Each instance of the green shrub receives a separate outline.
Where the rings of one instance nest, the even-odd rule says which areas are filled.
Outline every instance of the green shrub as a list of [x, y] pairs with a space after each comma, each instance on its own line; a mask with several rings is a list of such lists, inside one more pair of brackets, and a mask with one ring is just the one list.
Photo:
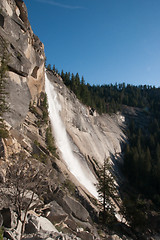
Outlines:
[[[47, 124], [48, 122], [48, 110], [47, 97], [46, 93], [41, 93], [40, 101], [40, 105], [39, 103], [38, 107], [36, 107], [30, 103], [29, 109], [31, 113], [33, 113], [38, 119], [39, 120], [35, 121], [35, 124], [39, 127], [40, 127], [44, 124]], [[38, 108], [42, 111], [42, 115], [39, 113]]]
[[32, 157], [39, 161], [45, 164], [46, 164], [46, 155], [41, 152], [39, 153], [35, 153], [31, 156], [34, 156]]
[[8, 136], [8, 131], [4, 128], [5, 129], [0, 128], [0, 138], [7, 138]]
[[48, 149], [52, 154], [53, 156], [58, 157], [56, 151], [56, 149], [54, 139], [52, 135], [51, 127], [49, 126], [46, 131], [46, 144]]
[[48, 122], [48, 109], [47, 94], [46, 93], [42, 93], [41, 95], [41, 99], [40, 108], [41, 109], [43, 113], [42, 120], [45, 124], [46, 123]]
[[65, 188], [67, 188], [72, 195], [76, 194], [75, 193], [75, 188], [76, 188], [74, 184], [68, 179], [66, 179], [62, 186]]
[[2, 226], [0, 229], [0, 240], [3, 240], [3, 233], [4, 231]]

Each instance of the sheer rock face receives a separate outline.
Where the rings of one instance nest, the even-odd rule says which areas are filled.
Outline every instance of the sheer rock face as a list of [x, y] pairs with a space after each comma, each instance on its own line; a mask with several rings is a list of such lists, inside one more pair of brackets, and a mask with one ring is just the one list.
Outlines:
[[44, 61], [45, 57], [44, 52], [44, 47], [37, 36], [33, 32], [29, 23], [28, 18], [26, 6], [22, 0], [0, 0], [0, 6], [1, 11], [0, 14], [0, 38], [6, 42], [9, 57], [8, 68], [9, 69], [8, 76], [8, 83], [7, 87], [8, 95], [8, 99], [10, 110], [5, 117], [8, 122], [14, 127], [19, 126], [24, 120], [28, 112], [29, 108], [30, 101], [36, 105], [40, 94], [44, 89]]
[[[9, 132], [9, 137], [3, 141], [0, 145], [1, 154], [0, 158], [0, 182], [4, 183], [6, 164], [12, 154], [19, 153], [24, 150], [28, 156], [39, 156], [38, 162], [46, 160], [53, 168], [53, 184], [51, 193], [46, 195], [47, 203], [54, 200], [54, 204], [47, 208], [48, 214], [45, 215], [55, 224], [56, 222], [59, 228], [72, 234], [77, 235], [74, 239], [78, 239], [88, 240], [93, 238], [98, 239], [98, 234], [91, 220], [97, 217], [97, 206], [95, 206], [74, 177], [69, 172], [61, 159], [58, 159], [49, 152], [46, 142], [46, 131], [49, 125], [48, 122], [41, 125], [40, 122], [43, 116], [41, 105], [41, 97], [44, 90], [44, 46], [33, 32], [28, 20], [26, 6], [22, 0], [0, 0], [0, 38], [6, 42], [7, 49], [9, 57], [7, 82], [8, 100], [10, 111], [6, 113], [5, 118]], [[77, 155], [82, 154], [88, 161], [90, 167], [93, 171], [96, 164], [95, 160], [102, 163], [106, 155], [118, 153], [122, 150], [120, 144], [124, 136], [120, 128], [122, 121], [119, 122], [119, 116], [99, 116], [91, 113], [89, 109], [83, 105], [76, 99], [75, 95], [68, 90], [58, 76], [51, 76], [52, 80], [56, 89], [62, 108], [61, 115], [70, 137], [73, 148]], [[65, 186], [68, 179], [75, 184], [72, 194], [69, 186]], [[29, 107], [30, 102], [36, 106], [31, 110]], [[0, 198], [0, 206], [5, 207], [6, 202], [1, 203]], [[65, 239], [73, 239], [65, 235]], [[42, 237], [42, 239], [47, 239], [47, 235]]]
[[113, 114], [111, 115], [107, 114], [99, 115], [95, 113], [93, 114], [91, 113], [89, 108], [79, 102], [75, 95], [64, 85], [62, 79], [58, 78], [51, 73], [48, 73], [48, 76], [53, 84], [56, 91], [58, 99], [62, 107], [61, 111], [60, 113], [68, 134], [71, 138], [73, 145], [77, 146], [76, 148], [73, 146], [75, 152], [78, 151], [77, 154], [82, 153], [93, 166], [96, 162], [102, 164], [104, 160], [104, 158], [110, 156], [115, 158], [119, 156], [121, 152], [121, 144], [125, 141], [126, 137], [123, 131], [125, 125], [125, 121], [124, 117], [120, 114]]
[[[76, 237], [79, 226], [83, 228], [83, 232], [87, 232], [90, 228], [90, 232], [97, 237], [97, 232], [92, 222], [88, 211], [82, 203], [70, 196], [69, 190], [63, 186], [70, 176], [63, 163], [50, 153], [46, 141], [46, 132], [49, 125], [49, 121], [44, 122], [41, 101], [43, 99], [44, 83], [44, 49], [43, 45], [38, 38], [34, 34], [29, 23], [27, 16], [27, 11], [24, 2], [21, 0], [0, 0], [0, 40], [6, 43], [6, 47], [9, 57], [8, 67], [7, 86], [9, 109], [5, 116], [5, 122], [9, 131], [9, 136], [0, 143], [1, 156], [0, 157], [0, 183], [3, 184], [5, 182], [7, 165], [12, 161], [13, 154], [20, 154], [23, 150], [30, 157], [39, 161], [45, 161], [49, 166], [53, 166], [52, 172], [53, 170], [52, 189], [45, 196], [47, 203], [51, 198], [52, 202], [58, 196], [60, 187], [63, 187], [64, 191], [61, 201], [56, 200], [55, 206], [59, 206], [59, 210], [55, 215], [55, 207], [52, 205], [50, 217], [54, 224], [58, 222], [60, 229], [70, 233], [71, 237], [58, 233], [53, 233], [53, 238], [61, 239], [81, 239]], [[0, 209], [11, 207], [8, 196], [8, 201], [0, 197]], [[14, 227], [7, 225], [12, 231], [7, 233], [11, 234]], [[10, 225], [12, 216], [7, 217]], [[1, 218], [2, 218], [0, 214], [0, 226], [3, 224]], [[30, 101], [34, 105], [29, 109]], [[29, 230], [34, 234], [35, 228]], [[47, 239], [48, 233], [45, 238], [44, 234], [42, 239]], [[17, 239], [16, 235], [12, 239]], [[56, 196], [52, 195], [54, 191]], [[52, 213], [54, 210], [54, 216]], [[74, 238], [72, 236], [74, 233]]]

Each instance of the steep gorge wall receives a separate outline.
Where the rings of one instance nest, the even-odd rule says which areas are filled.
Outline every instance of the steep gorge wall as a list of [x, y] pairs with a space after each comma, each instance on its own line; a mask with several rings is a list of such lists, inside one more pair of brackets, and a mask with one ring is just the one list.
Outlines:
[[[46, 147], [45, 142], [45, 136], [47, 125], [47, 123], [41, 131], [36, 124], [43, 115], [42, 111], [39, 107], [44, 99], [45, 67], [44, 68], [45, 61], [44, 46], [39, 39], [33, 32], [29, 22], [26, 6], [22, 0], [0, 0], [0, 57], [3, 53], [4, 48], [9, 59], [7, 62], [8, 71], [6, 73], [6, 93], [7, 91], [6, 99], [9, 109], [3, 116], [8, 127], [9, 135], [7, 139], [0, 139], [0, 162], [1, 170], [5, 171], [5, 161], [14, 153], [19, 153], [22, 151], [26, 151], [30, 156], [33, 154], [34, 142], [36, 141], [42, 142], [42, 145]], [[31, 110], [30, 106], [34, 106], [37, 110], [34, 115]], [[3, 172], [1, 177], [3, 178]]]
[[91, 166], [97, 164], [103, 164], [104, 159], [109, 156], [115, 158], [120, 156], [122, 150], [121, 149], [122, 145], [126, 139], [126, 137], [123, 130], [125, 126], [125, 118], [120, 114], [111, 114], [113, 115], [105, 114], [100, 116], [99, 114], [95, 112], [92, 114], [89, 109], [89, 108], [82, 104], [80, 102], [76, 97], [64, 84], [61, 78], [56, 76], [50, 72], [48, 75], [57, 93], [58, 99], [60, 103], [62, 108], [60, 112], [61, 117], [64, 123], [73, 145], [72, 148], [76, 155], [82, 154], [86, 158], [88, 162]]
[[[22, 133], [27, 134], [33, 141], [39, 139], [39, 131], [35, 125], [30, 113], [29, 112], [29, 104], [31, 103], [36, 106], [39, 104], [39, 98], [44, 89], [44, 64], [45, 58], [44, 51], [44, 47], [37, 36], [33, 33], [28, 19], [26, 6], [22, 0], [2, 0], [0, 3], [0, 37], [4, 39], [7, 44], [7, 50], [9, 55], [8, 70], [8, 81], [7, 90], [8, 92], [9, 112], [5, 114], [5, 118], [7, 121], [13, 128], [22, 129]], [[123, 126], [123, 117], [120, 115], [106, 115], [90, 114], [89, 109], [80, 103], [74, 94], [69, 91], [58, 77], [50, 73], [50, 78], [51, 78], [58, 94], [58, 98], [62, 106], [61, 116], [64, 122], [67, 131], [73, 144], [73, 150], [77, 155], [82, 154], [87, 160], [91, 168], [97, 163], [103, 163], [104, 158], [112, 155], [114, 156], [121, 153], [121, 143], [126, 139], [122, 130]], [[33, 121], [33, 124], [28, 124], [29, 121]], [[37, 137], [33, 136], [34, 131]]]
[[10, 111], [5, 115], [5, 119], [14, 127], [19, 126], [24, 120], [28, 112], [29, 108], [30, 101], [36, 105], [41, 92], [44, 90], [44, 64], [45, 58], [44, 51], [44, 47], [37, 36], [33, 32], [29, 23], [28, 18], [26, 6], [22, 0], [0, 0], [0, 38], [5, 41], [9, 57], [8, 68], [9, 69], [8, 74], [7, 86], [9, 107]]
[[[73, 233], [77, 236], [81, 237], [82, 240], [95, 239], [95, 235], [99, 239], [97, 231], [94, 226], [92, 219], [97, 219], [98, 210], [95, 201], [92, 202], [88, 195], [87, 195], [66, 168], [66, 166], [60, 157], [58, 158], [52, 155], [46, 143], [46, 131], [49, 126], [49, 121], [44, 122], [43, 116], [44, 84], [44, 60], [45, 62], [44, 47], [36, 35], [34, 35], [28, 20], [26, 6], [22, 0], [0, 0], [0, 39], [3, 39], [7, 45], [7, 51], [9, 56], [7, 86], [8, 95], [9, 111], [5, 116], [5, 120], [9, 123], [9, 137], [0, 141], [0, 148], [5, 148], [0, 153], [0, 183], [5, 177], [5, 169], [7, 161], [13, 153], [20, 153], [22, 149], [27, 155], [40, 162], [47, 161], [53, 168], [53, 187], [51, 192], [45, 196], [48, 204], [42, 211], [42, 214], [47, 217], [63, 231], [69, 233]], [[89, 109], [80, 103], [77, 99], [74, 94], [67, 89], [60, 78], [50, 73], [49, 76], [54, 85], [58, 95], [58, 99], [62, 106], [61, 116], [70, 137], [70, 141], [74, 152], [78, 155], [83, 155], [86, 159], [91, 170], [96, 163], [102, 163], [106, 155], [113, 154], [121, 152], [121, 142], [125, 136], [120, 128], [124, 125], [121, 120], [121, 116], [116, 115], [111, 117], [106, 115], [102, 116], [90, 115]], [[6, 207], [7, 202], [2, 203], [0, 208]], [[30, 103], [35, 107], [29, 108]], [[46, 208], [49, 213], [44, 213]], [[5, 152], [4, 157], [2, 152]]]

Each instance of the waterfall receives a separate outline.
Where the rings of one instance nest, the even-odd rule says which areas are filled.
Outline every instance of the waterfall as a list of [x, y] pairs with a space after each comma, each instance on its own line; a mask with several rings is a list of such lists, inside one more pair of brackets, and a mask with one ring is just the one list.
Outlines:
[[65, 126], [60, 116], [61, 106], [57, 98], [57, 94], [55, 90], [53, 85], [49, 80], [47, 76], [47, 74], [45, 74], [45, 90], [47, 95], [48, 101], [48, 107], [49, 115], [51, 122], [53, 130], [53, 132], [57, 146], [61, 152], [63, 160], [64, 160], [66, 164], [68, 169], [85, 188], [95, 197], [98, 198], [98, 194], [95, 185], [97, 182], [94, 176], [89, 168], [85, 159], [81, 159], [75, 156], [71, 148], [70, 142], [66, 131]]

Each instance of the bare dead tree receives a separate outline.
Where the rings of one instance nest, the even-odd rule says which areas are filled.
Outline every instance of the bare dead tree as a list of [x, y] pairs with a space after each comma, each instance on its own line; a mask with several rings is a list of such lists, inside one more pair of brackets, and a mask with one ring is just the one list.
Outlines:
[[21, 231], [20, 236], [21, 240], [25, 229], [25, 225], [28, 211], [32, 209], [37, 206], [40, 202], [40, 198], [47, 189], [50, 182], [50, 177], [51, 169], [47, 166], [37, 161], [27, 157], [24, 153], [20, 152], [22, 153], [12, 156], [12, 160], [8, 166], [6, 176], [6, 180], [1, 189], [1, 193], [4, 195], [5, 191], [2, 189], [7, 189], [6, 193], [10, 199], [11, 204], [15, 207], [18, 217], [18, 221], [19, 219], [22, 223]]

